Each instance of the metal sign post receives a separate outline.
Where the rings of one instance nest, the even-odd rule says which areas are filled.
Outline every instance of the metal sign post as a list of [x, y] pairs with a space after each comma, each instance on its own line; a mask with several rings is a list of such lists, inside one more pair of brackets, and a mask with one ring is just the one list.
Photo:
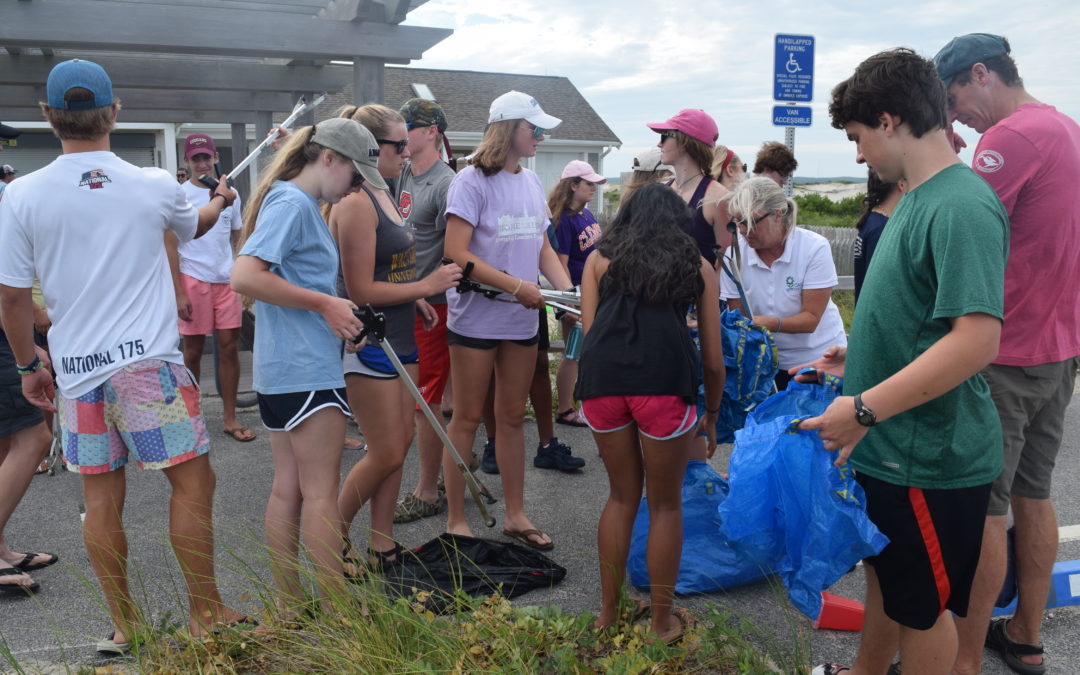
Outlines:
[[[777, 34], [775, 38], [775, 51], [773, 84], [775, 100], [786, 104], [773, 107], [773, 125], [785, 127], [785, 145], [794, 153], [795, 126], [809, 127], [811, 123], [811, 108], [807, 106], [797, 106], [797, 102], [810, 102], [812, 98], [815, 38], [809, 35]], [[790, 178], [785, 185], [785, 193], [789, 198], [792, 194], [792, 182]]]

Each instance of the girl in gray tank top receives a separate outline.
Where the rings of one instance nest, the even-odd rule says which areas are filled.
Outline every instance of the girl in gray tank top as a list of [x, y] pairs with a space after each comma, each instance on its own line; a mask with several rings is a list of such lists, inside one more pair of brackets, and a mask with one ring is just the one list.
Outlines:
[[[356, 120], [371, 131], [378, 146], [368, 151], [376, 159], [382, 185], [368, 180], [357, 193], [348, 196], [330, 210], [329, 224], [340, 250], [342, 267], [337, 290], [359, 306], [370, 305], [386, 316], [386, 340], [400, 358], [409, 377], [415, 382], [418, 374], [417, 352], [414, 334], [415, 315], [419, 312], [429, 330], [438, 316], [423, 299], [456, 286], [462, 270], [456, 265], [442, 266], [423, 279], [417, 279], [414, 232], [402, 219], [384, 180], [398, 178], [409, 155], [405, 122], [397, 112], [376, 104], [344, 109], [341, 116]], [[363, 579], [362, 567], [378, 568], [397, 559], [403, 549], [392, 537], [393, 517], [400, 484], [400, 469], [412, 440], [414, 405], [401, 379], [381, 347], [373, 342], [344, 357], [343, 366], [349, 403], [368, 444], [367, 454], [350, 470], [338, 499], [343, 525], [345, 572], [348, 579]], [[363, 504], [371, 500], [371, 531], [366, 559], [353, 553], [349, 537], [350, 524]]]

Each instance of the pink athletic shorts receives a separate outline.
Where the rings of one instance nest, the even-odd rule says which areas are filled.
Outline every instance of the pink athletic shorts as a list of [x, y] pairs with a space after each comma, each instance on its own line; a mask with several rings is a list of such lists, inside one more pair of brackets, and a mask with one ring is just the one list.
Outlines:
[[641, 434], [657, 440], [666, 440], [680, 436], [693, 429], [697, 422], [696, 406], [688, 403], [680, 396], [665, 395], [661, 396], [606, 396], [583, 401], [580, 408], [580, 415], [594, 432], [605, 433], [620, 430], [635, 422]]
[[239, 295], [233, 291], [228, 283], [209, 283], [181, 273], [180, 278], [192, 306], [192, 317], [190, 321], [178, 320], [179, 332], [183, 335], [210, 335], [217, 329], [235, 329], [241, 327], [242, 308]]

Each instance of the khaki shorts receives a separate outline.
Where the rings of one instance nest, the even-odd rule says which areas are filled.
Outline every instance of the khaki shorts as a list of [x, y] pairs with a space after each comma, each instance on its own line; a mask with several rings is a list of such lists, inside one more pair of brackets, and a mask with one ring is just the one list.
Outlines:
[[1064, 416], [1075, 388], [1080, 356], [1065, 361], [1029, 366], [1010, 366], [991, 364], [982, 373], [988, 384], [1001, 421], [1004, 443], [1004, 469], [993, 486], [987, 515], [1000, 516], [1007, 515], [1012, 495], [1033, 499], [1049, 499], [1051, 492], [1051, 477], [1062, 438]]

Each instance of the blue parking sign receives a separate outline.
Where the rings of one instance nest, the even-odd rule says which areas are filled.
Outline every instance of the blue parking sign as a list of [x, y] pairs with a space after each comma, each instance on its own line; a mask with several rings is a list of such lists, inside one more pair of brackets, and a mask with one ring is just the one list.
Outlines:
[[777, 34], [775, 43], [774, 92], [774, 99], [778, 101], [789, 101], [808, 102], [812, 100], [814, 56], [815, 37], [808, 35]]

